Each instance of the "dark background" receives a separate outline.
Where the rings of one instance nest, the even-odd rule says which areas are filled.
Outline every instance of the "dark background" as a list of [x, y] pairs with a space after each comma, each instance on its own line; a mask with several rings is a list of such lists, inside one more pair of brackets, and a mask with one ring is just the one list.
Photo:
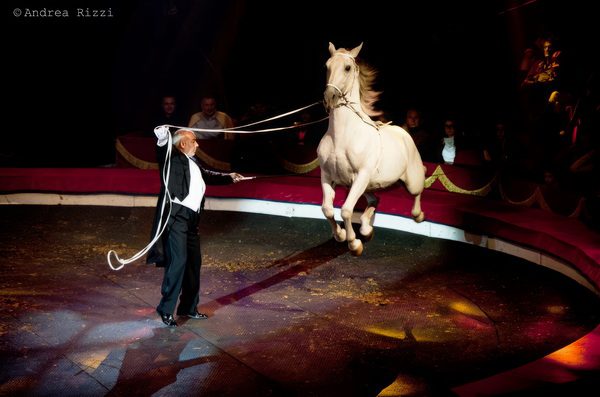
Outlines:
[[[190, 0], [88, 1], [13, 1], [5, 4], [4, 71], [8, 126], [0, 166], [97, 166], [115, 163], [114, 137], [131, 132], [148, 132], [162, 94], [177, 94], [180, 110], [187, 116], [198, 110], [202, 92], [215, 92], [222, 109], [238, 120], [254, 102], [263, 101], [277, 111], [287, 111], [321, 100], [324, 83], [328, 41], [339, 47], [353, 47], [364, 41], [361, 57], [379, 70], [378, 88], [384, 91], [380, 107], [399, 125], [407, 106], [420, 106], [431, 120], [451, 110], [460, 114], [476, 129], [498, 114], [515, 112], [515, 94], [519, 83], [518, 68], [523, 52], [539, 35], [550, 31], [563, 52], [564, 82], [572, 92], [582, 90], [597, 65], [598, 39], [597, 23], [586, 1], [510, 0], [478, 1], [328, 1], [194, 1]], [[14, 17], [13, 8], [69, 10], [69, 18]], [[76, 18], [76, 8], [111, 9], [113, 18]]]

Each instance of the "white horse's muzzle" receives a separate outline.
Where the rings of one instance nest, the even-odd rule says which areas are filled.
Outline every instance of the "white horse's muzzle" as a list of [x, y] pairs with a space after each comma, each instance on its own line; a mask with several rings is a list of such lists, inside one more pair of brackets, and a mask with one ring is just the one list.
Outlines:
[[332, 84], [327, 84], [324, 93], [324, 100], [326, 109], [329, 110], [337, 106], [341, 99], [345, 98], [345, 96], [341, 90], [336, 86]]

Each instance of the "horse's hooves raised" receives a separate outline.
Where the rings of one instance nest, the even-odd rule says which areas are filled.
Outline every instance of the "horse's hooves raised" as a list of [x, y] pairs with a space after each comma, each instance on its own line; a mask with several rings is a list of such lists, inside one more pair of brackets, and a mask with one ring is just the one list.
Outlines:
[[361, 256], [363, 251], [363, 247], [362, 245], [355, 251], [350, 251], [351, 255], [356, 256]]
[[421, 212], [418, 216], [414, 218], [415, 222], [419, 223], [423, 221], [424, 221], [425, 217], [425, 215], [423, 211], [421, 211]]
[[354, 244], [349, 243], [349, 245], [350, 253], [354, 256], [359, 256], [362, 254], [363, 250], [363, 245], [361, 241], [357, 239], [356, 239]]
[[334, 237], [337, 242], [342, 242], [346, 240], [346, 231], [345, 229], [341, 229], [339, 233], [334, 233]]
[[362, 238], [360, 239], [363, 240], [364, 242], [368, 242], [372, 240], [374, 236], [374, 229], [372, 229], [370, 233], [367, 235], [365, 235], [361, 234]]

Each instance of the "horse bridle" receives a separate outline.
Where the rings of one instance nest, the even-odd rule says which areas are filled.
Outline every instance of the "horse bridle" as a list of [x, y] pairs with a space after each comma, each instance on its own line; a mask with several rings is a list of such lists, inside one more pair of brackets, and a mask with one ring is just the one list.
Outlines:
[[[357, 103], [348, 100], [346, 94], [338, 87], [334, 84], [328, 83], [327, 82], [326, 87], [331, 87], [335, 89], [340, 95], [341, 100], [331, 109], [335, 109], [343, 106], [347, 107], [355, 113], [363, 122], [379, 131], [379, 128], [376, 123], [370, 122], [364, 119], [364, 118], [359, 111], [355, 109], [352, 105]], [[354, 64], [356, 68], [356, 70], [353, 76], [353, 81], [350, 87], [353, 87], [356, 81], [356, 77], [360, 71], [359, 66], [356, 61], [354, 57], [349, 54], [341, 53], [337, 53], [332, 56], [342, 56], [350, 58]], [[329, 109], [326, 108], [327, 113], [329, 113]]]
[[[353, 103], [347, 99], [346, 93], [345, 93], [338, 87], [334, 84], [328, 83], [327, 82], [326, 87], [331, 87], [335, 89], [339, 93], [341, 98], [344, 102], [336, 104], [333, 109], [343, 106], [348, 106]], [[354, 57], [349, 54], [341, 53], [337, 53], [332, 56], [343, 56], [351, 59], [356, 68], [356, 72], [353, 75], [353, 81], [350, 87], [354, 86], [356, 76], [359, 71], [359, 67]]]

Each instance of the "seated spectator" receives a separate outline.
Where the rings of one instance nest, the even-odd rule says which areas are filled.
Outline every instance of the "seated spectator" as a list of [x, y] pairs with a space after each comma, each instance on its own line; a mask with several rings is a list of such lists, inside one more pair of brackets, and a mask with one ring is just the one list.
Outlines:
[[[232, 157], [232, 167], [242, 170], [252, 172], [257, 172], [266, 163], [265, 160], [273, 157], [266, 152], [271, 148], [270, 141], [272, 134], [262, 134], [241, 134], [237, 136]], [[240, 118], [240, 124], [242, 127], [251, 124], [259, 122], [259, 124], [246, 128], [241, 128], [253, 130], [269, 128], [273, 126], [270, 122], [263, 122], [273, 115], [273, 110], [271, 106], [262, 100], [258, 100], [250, 105]]]
[[560, 176], [564, 184], [567, 189], [588, 194], [592, 193], [599, 194], [600, 182], [596, 175], [600, 167], [600, 138], [598, 138], [597, 133], [588, 129], [583, 129], [576, 142], [554, 159], [561, 172]]
[[538, 123], [537, 128], [534, 132], [544, 151], [545, 162], [549, 164], [554, 162], [554, 159], [570, 147], [574, 139], [578, 118], [575, 114], [576, 105], [575, 100], [569, 93], [554, 91], [550, 96], [547, 106]]
[[478, 143], [471, 138], [467, 137], [465, 133], [458, 128], [456, 119], [452, 117], [448, 117], [443, 120], [443, 135], [437, 146], [436, 156], [439, 163], [452, 164], [456, 164], [472, 166], [478, 166], [482, 164], [482, 151], [479, 147]]
[[430, 133], [423, 127], [420, 112], [414, 108], [409, 108], [406, 113], [405, 122], [402, 124], [402, 128], [406, 130], [412, 137], [423, 161], [434, 162], [437, 160], [434, 147], [435, 147], [435, 143]]
[[[234, 125], [232, 118], [224, 112], [217, 110], [217, 104], [216, 99], [212, 96], [206, 95], [201, 100], [201, 112], [194, 113], [189, 120], [188, 127], [202, 129], [220, 130], [234, 127]], [[225, 139], [234, 139], [234, 134], [230, 134], [219, 131], [194, 131], [198, 139], [211, 139], [223, 137]]]
[[553, 42], [551, 38], [545, 38], [537, 41], [541, 47], [543, 56], [535, 58], [531, 61], [529, 69], [522, 83], [523, 85], [540, 84], [553, 82], [557, 79], [560, 65], [559, 59], [560, 55], [560, 51], [553, 49]]
[[[184, 119], [178, 110], [175, 96], [171, 95], [164, 95], [161, 100], [160, 110], [153, 119], [152, 126], [152, 131], [156, 126], [165, 125], [171, 125], [181, 127], [185, 125], [185, 121]], [[153, 132], [151, 136], [154, 136]]]
[[549, 37], [545, 37], [536, 39], [536, 45], [537, 49], [528, 49], [522, 62], [521, 69], [527, 71], [521, 85], [521, 90], [520, 94], [523, 108], [526, 118], [526, 122], [535, 126], [542, 115], [550, 98], [550, 94], [554, 91], [558, 90], [560, 73], [560, 51], [554, 49], [554, 45], [553, 40]]
[[272, 115], [273, 111], [269, 105], [264, 102], [259, 100], [253, 103], [244, 114], [240, 117], [240, 124], [244, 125], [266, 120], [268, 118]]
[[546, 83], [554, 81], [558, 76], [558, 70], [560, 66], [559, 60], [560, 52], [554, 49], [552, 41], [549, 37], [545, 39], [541, 40], [541, 44], [543, 55], [537, 59], [534, 59], [531, 64], [523, 81], [523, 85]]
[[510, 154], [510, 147], [506, 129], [506, 122], [500, 120], [495, 123], [493, 135], [488, 138], [484, 144], [483, 151], [483, 159], [485, 163], [497, 169], [502, 169], [509, 160]]
[[298, 145], [302, 146], [305, 145], [316, 148], [318, 145], [326, 129], [320, 124], [309, 124], [315, 121], [315, 118], [311, 112], [306, 110], [299, 114], [299, 120], [294, 122], [294, 125], [301, 126], [295, 130], [294, 142]]
[[458, 149], [457, 147], [460, 140], [456, 133], [456, 121], [452, 118], [446, 118], [443, 122], [443, 130], [444, 132], [440, 144], [438, 145], [437, 160], [438, 162], [448, 164], [454, 164]]

